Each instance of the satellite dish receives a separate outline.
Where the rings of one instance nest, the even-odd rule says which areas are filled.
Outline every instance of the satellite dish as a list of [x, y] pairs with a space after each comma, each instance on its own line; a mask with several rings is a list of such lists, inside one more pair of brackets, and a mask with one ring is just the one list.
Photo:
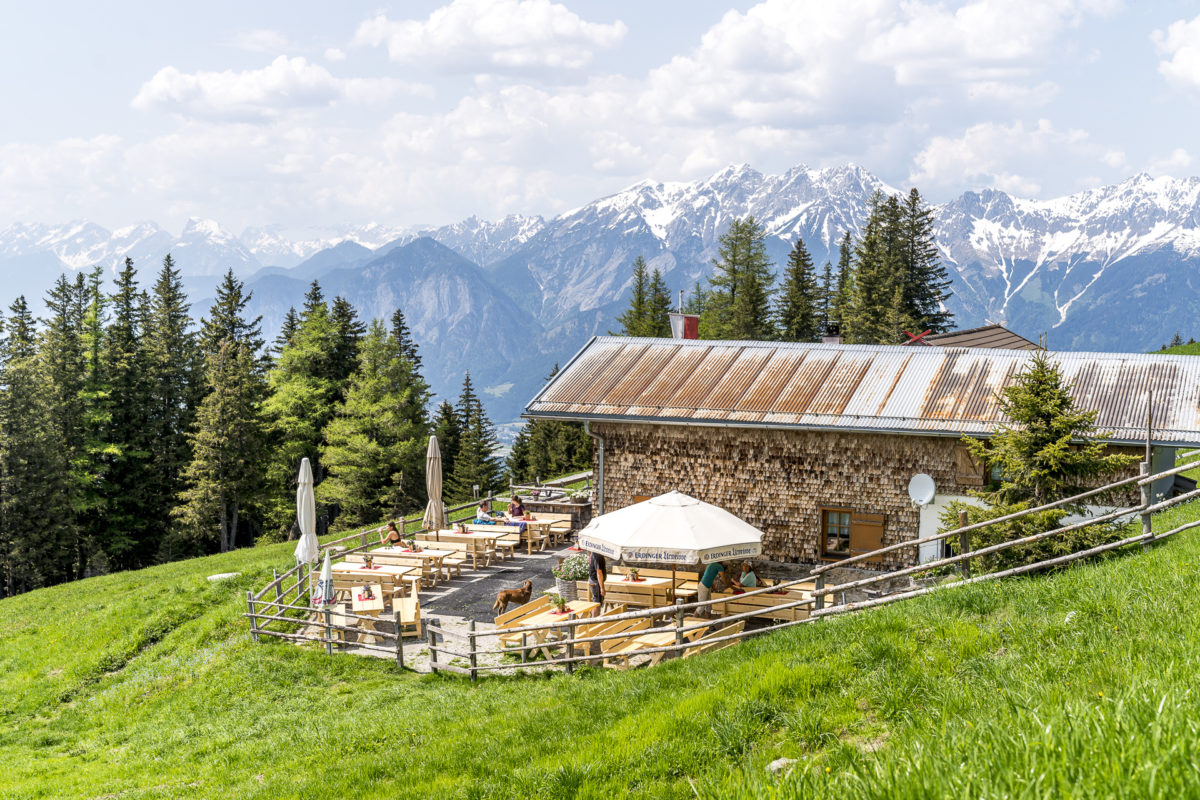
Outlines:
[[919, 506], [925, 506], [932, 502], [934, 498], [936, 490], [935, 482], [931, 476], [920, 472], [912, 477], [908, 485], [908, 493], [913, 503]]

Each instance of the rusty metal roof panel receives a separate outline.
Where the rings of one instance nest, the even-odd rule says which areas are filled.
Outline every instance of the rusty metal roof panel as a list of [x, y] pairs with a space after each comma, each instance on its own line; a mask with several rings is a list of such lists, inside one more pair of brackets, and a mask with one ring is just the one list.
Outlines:
[[[951, 347], [869, 346], [596, 337], [528, 404], [527, 415], [589, 419], [739, 424], [846, 430], [872, 430], [946, 435], [989, 434], [1002, 419], [996, 396], [1029, 364], [1028, 351]], [[1139, 441], [1145, 437], [1145, 400], [1147, 391], [1154, 391], [1154, 439], [1161, 442], [1200, 444], [1200, 358], [1151, 354], [1053, 353], [1080, 408], [1097, 410], [1097, 426], [1119, 441]]]

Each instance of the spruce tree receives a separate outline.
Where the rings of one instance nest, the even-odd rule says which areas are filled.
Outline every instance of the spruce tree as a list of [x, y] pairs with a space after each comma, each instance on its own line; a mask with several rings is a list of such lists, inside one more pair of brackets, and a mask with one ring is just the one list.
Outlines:
[[216, 353], [223, 341], [227, 339], [244, 346], [257, 357], [256, 367], [263, 375], [271, 365], [270, 355], [265, 350], [261, 329], [262, 317], [246, 318], [246, 308], [253, 296], [253, 292], [246, 292], [243, 283], [235, 278], [233, 271], [228, 269], [218, 287], [215, 300], [207, 317], [201, 321], [200, 346], [205, 357]]
[[500, 488], [502, 468], [497, 454], [498, 446], [496, 431], [473, 388], [468, 371], [455, 411], [461, 421], [462, 431], [458, 444], [449, 491], [450, 497], [454, 499], [468, 499], [472, 497], [473, 487], [478, 486], [481, 497]]
[[838, 271], [835, 290], [831, 300], [831, 321], [836, 322], [844, 337], [846, 329], [846, 322], [849, 316], [852, 305], [854, 286], [854, 266], [853, 257], [854, 245], [850, 232], [845, 231], [839, 245]]
[[709, 280], [711, 288], [706, 295], [700, 325], [702, 338], [763, 340], [771, 337], [773, 330], [770, 302], [774, 275], [771, 271], [772, 264], [766, 253], [764, 230], [752, 216], [742, 220], [734, 220], [720, 240], [717, 259], [713, 260], [714, 274]]
[[299, 324], [299, 319], [294, 306], [291, 306], [286, 313], [282, 322], [280, 332], [274, 341], [273, 351], [273, 355], [277, 357], [293, 340]]
[[191, 446], [188, 439], [203, 382], [203, 365], [179, 271], [168, 253], [153, 289], [143, 340], [146, 356], [149, 406], [144, 409], [146, 426], [150, 435], [149, 467], [151, 476], [143, 514], [147, 521], [163, 530], [169, 529], [172, 509], [183, 486], [183, 470], [191, 460]]
[[331, 358], [331, 378], [337, 386], [336, 395], [338, 402], [344, 399], [351, 376], [357, 368], [359, 343], [366, 331], [366, 326], [358, 319], [357, 310], [344, 298], [338, 295], [331, 304], [329, 314], [336, 333], [336, 340]]
[[817, 312], [818, 338], [825, 335], [833, 318], [836, 293], [836, 282], [833, 276], [831, 262], [827, 260], [824, 266], [818, 291], [818, 305]]
[[811, 342], [816, 340], [821, 333], [820, 318], [820, 291], [816, 279], [811, 258], [801, 238], [798, 238], [788, 257], [784, 281], [778, 301], [777, 314], [778, 338], [783, 341], [800, 342]]
[[934, 233], [934, 219], [932, 210], [926, 207], [917, 189], [912, 188], [901, 209], [902, 269], [905, 277], [904, 304], [915, 328], [940, 333], [953, 329], [953, 315], [945, 310], [945, 302], [951, 295], [951, 281], [944, 266], [940, 261]]
[[397, 342], [402, 354], [411, 361], [415, 369], [420, 371], [422, 364], [417, 345], [408, 326], [402, 310], [398, 307], [391, 318], [391, 334]]
[[109, 448], [106, 470], [109, 498], [100, 544], [110, 562], [118, 568], [132, 568], [151, 564], [165, 531], [159, 522], [146, 517], [144, 511], [151, 504], [155, 479], [151, 462], [153, 433], [146, 424], [145, 411], [152, 405], [148, 355], [144, 346], [143, 335], [146, 327], [148, 298], [138, 287], [132, 259], [126, 258], [123, 269], [118, 273], [115, 292], [111, 297], [112, 319], [104, 335], [103, 370], [108, 390], [105, 440]]
[[23, 296], [12, 303], [0, 352], [0, 463], [0, 589], [5, 596], [72, 579], [75, 572], [74, 519], [69, 482], [65, 442], [53, 421], [54, 399], [47, 371], [38, 354], [34, 321]]
[[433, 421], [433, 435], [437, 437], [442, 460], [443, 476], [443, 487], [449, 487], [453, 482], [453, 467], [458, 453], [459, 445], [462, 435], [462, 423], [453, 404], [447, 400], [443, 400], [439, 405]]
[[647, 302], [645, 324], [646, 336], [662, 338], [670, 338], [671, 334], [669, 315], [672, 309], [670, 292], [659, 269], [655, 267], [652, 271], [647, 290]]
[[430, 428], [424, 412], [429, 390], [394, 337], [388, 334], [382, 322], [375, 320], [361, 344], [357, 368], [344, 401], [325, 430], [326, 445], [322, 451], [322, 462], [329, 475], [317, 488], [320, 501], [335, 506], [355, 524], [362, 524], [420, 509], [426, 502], [422, 467]]
[[229, 335], [220, 341], [215, 351], [208, 354], [205, 361], [205, 380], [208, 392], [197, 410], [195, 426], [189, 437], [193, 457], [183, 472], [187, 487], [180, 492], [174, 514], [182, 523], [182, 531], [204, 551], [214, 549], [225, 552], [236, 546], [242, 512], [258, 503], [264, 489], [265, 433], [259, 411], [264, 385], [259, 356], [248, 341], [238, 341]]
[[647, 267], [643, 257], [639, 255], [634, 261], [633, 265], [632, 292], [629, 307], [616, 319], [621, 326], [621, 334], [628, 336], [647, 336], [648, 304], [648, 278]]

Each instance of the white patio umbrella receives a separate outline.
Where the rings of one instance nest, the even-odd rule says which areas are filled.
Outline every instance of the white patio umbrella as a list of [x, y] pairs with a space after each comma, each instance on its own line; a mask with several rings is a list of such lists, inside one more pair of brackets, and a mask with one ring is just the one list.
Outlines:
[[579, 548], [618, 560], [670, 564], [674, 573], [677, 566], [755, 557], [761, 554], [761, 531], [722, 508], [696, 499], [676, 490], [639, 503], [596, 517], [578, 535]]
[[442, 501], [442, 470], [440, 449], [436, 436], [430, 436], [427, 450], [426, 465], [426, 478], [428, 501], [422, 523], [426, 530], [433, 531], [438, 531], [448, 526], [445, 507]]
[[673, 491], [595, 518], [579, 533], [580, 548], [619, 560], [680, 564], [707, 563], [761, 555], [762, 532], [724, 509], [696, 499], [677, 491]]
[[297, 522], [302, 534], [294, 551], [297, 562], [310, 563], [317, 561], [319, 546], [316, 536], [316, 514], [313, 475], [308, 457], [302, 460], [298, 477], [297, 496]]
[[330, 552], [326, 550], [323, 564], [315, 593], [313, 595], [313, 606], [327, 606], [333, 604], [335, 597]]

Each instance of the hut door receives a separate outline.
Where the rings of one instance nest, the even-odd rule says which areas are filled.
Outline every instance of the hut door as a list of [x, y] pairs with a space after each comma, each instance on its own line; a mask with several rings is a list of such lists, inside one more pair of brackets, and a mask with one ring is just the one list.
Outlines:
[[[883, 547], [884, 515], [867, 513], [855, 511], [852, 516], [850, 527], [850, 555], [854, 556], [873, 551]], [[879, 559], [868, 559], [869, 563]]]

